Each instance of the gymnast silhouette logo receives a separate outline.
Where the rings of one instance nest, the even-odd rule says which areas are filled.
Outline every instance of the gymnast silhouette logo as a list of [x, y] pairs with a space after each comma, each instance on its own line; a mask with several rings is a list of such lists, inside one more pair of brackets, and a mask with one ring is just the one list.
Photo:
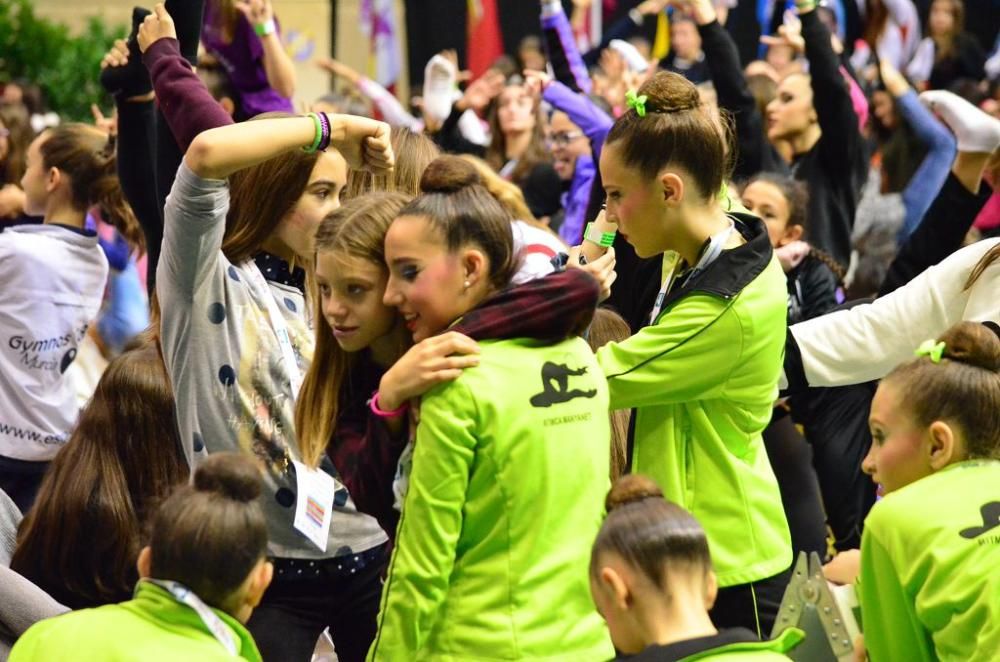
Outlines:
[[579, 398], [593, 398], [597, 393], [597, 389], [583, 390], [577, 389], [569, 390], [569, 378], [583, 375], [587, 373], [587, 366], [573, 370], [567, 365], [546, 361], [541, 368], [541, 377], [543, 388], [542, 392], [530, 397], [530, 403], [536, 407], [548, 407], [555, 404], [564, 403]]
[[970, 539], [974, 539], [1000, 526], [1000, 502], [995, 501], [984, 504], [981, 508], [980, 513], [983, 520], [983, 527], [978, 526], [965, 529], [959, 532], [963, 538]]

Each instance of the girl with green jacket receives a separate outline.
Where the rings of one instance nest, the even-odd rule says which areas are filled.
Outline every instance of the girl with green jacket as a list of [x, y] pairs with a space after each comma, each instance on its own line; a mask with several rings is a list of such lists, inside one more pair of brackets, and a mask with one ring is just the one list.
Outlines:
[[786, 295], [784, 273], [774, 256], [762, 221], [747, 214], [726, 214], [717, 197], [726, 180], [726, 147], [722, 125], [702, 108], [696, 88], [679, 75], [660, 71], [629, 97], [630, 109], [615, 122], [602, 151], [600, 167], [607, 198], [607, 219], [615, 224], [640, 257], [664, 256], [663, 283], [647, 326], [622, 343], [611, 343], [597, 351], [597, 360], [607, 379], [612, 409], [635, 409], [631, 453], [632, 471], [652, 476], [668, 499], [690, 511], [705, 527], [720, 588], [711, 616], [719, 627], [742, 626], [768, 634], [782, 597], [792, 559], [789, 531], [778, 488], [761, 438], [776, 399], [786, 331]]
[[160, 508], [151, 525], [150, 544], [141, 551], [137, 563], [140, 578], [131, 601], [73, 612], [34, 624], [16, 643], [9, 658], [11, 662], [42, 660], [132, 660], [150, 662], [181, 660], [220, 661], [237, 659], [258, 662], [262, 659], [253, 639], [244, 626], [272, 580], [273, 566], [266, 558], [267, 534], [265, 519], [257, 500], [262, 488], [261, 473], [253, 461], [236, 453], [219, 453], [204, 460], [194, 474], [193, 484], [179, 487]]
[[[604, 496], [608, 488], [610, 435], [606, 384], [585, 340], [563, 334], [557, 338], [516, 337], [481, 341], [478, 365], [464, 369], [456, 380], [433, 387], [421, 398], [412, 463], [393, 556], [383, 592], [378, 634], [368, 656], [373, 660], [606, 660], [614, 655], [608, 632], [590, 601], [587, 583], [588, 548], [601, 523]], [[423, 194], [403, 209], [386, 234], [385, 255], [390, 271], [384, 301], [398, 308], [416, 343], [441, 332], [472, 310], [487, 316], [517, 267], [509, 215], [483, 186], [473, 167], [457, 157], [440, 157], [427, 168], [420, 183]], [[391, 390], [381, 388], [370, 405], [377, 412], [397, 416], [404, 405]]]

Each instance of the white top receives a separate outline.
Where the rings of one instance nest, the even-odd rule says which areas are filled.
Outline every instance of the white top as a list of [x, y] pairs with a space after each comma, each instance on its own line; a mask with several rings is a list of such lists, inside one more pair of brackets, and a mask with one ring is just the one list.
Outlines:
[[518, 285], [547, 275], [555, 271], [555, 266], [552, 260], [557, 254], [568, 250], [565, 244], [555, 235], [521, 220], [514, 220], [512, 224], [514, 248], [521, 260], [519, 268], [511, 281], [513, 285]]
[[[937, 337], [948, 328], [961, 321], [1000, 321], [1000, 260], [994, 261], [968, 290], [965, 284], [971, 272], [988, 251], [1000, 244], [1000, 239], [989, 239], [978, 242], [957, 251], [940, 263], [927, 269], [904, 286], [871, 303], [825, 315], [793, 325], [790, 329], [801, 352], [805, 375], [810, 386], [837, 386], [865, 382], [883, 377], [895, 367], [913, 357], [915, 349], [925, 340]], [[788, 385], [783, 376], [781, 387]]]
[[108, 263], [95, 236], [56, 225], [17, 225], [0, 233], [0, 399], [0, 456], [27, 461], [50, 461], [68, 437], [77, 419], [78, 409], [72, 382], [65, 373], [76, 357], [79, 344], [100, 308], [108, 272]]

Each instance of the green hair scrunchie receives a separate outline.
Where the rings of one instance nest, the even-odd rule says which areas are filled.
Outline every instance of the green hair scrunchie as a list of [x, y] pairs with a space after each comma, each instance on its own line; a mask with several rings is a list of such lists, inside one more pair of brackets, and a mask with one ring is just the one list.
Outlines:
[[635, 110], [636, 114], [640, 117], [644, 117], [646, 114], [646, 110], [645, 105], [648, 99], [647, 95], [637, 95], [635, 90], [627, 90], [625, 97], [627, 106]]

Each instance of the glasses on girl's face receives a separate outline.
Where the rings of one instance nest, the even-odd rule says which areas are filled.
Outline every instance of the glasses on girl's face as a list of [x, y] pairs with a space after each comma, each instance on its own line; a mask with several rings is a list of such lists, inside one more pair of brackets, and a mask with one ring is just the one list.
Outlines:
[[555, 146], [566, 147], [574, 140], [583, 136], [584, 134], [580, 131], [565, 131], [549, 134], [548, 141]]

